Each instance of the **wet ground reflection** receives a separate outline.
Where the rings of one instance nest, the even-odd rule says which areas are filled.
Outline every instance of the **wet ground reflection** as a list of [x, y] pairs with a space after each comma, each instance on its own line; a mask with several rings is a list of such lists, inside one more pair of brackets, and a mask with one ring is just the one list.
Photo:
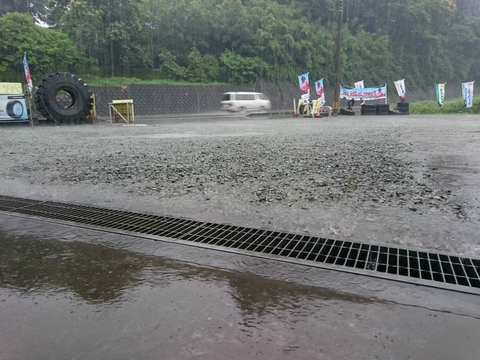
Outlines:
[[228, 287], [233, 299], [241, 310], [251, 315], [262, 316], [270, 308], [290, 309], [294, 310], [300, 298], [308, 299], [312, 298], [328, 300], [333, 298], [345, 301], [364, 302], [364, 298], [313, 287], [302, 287], [279, 281], [266, 281], [262, 278], [240, 273], [223, 272], [219, 270], [200, 268], [153, 256], [144, 256], [130, 252], [81, 242], [63, 242], [47, 239], [34, 239], [30, 237], [13, 237], [0, 231], [1, 246], [0, 261], [0, 283], [2, 287], [16, 289], [23, 294], [33, 295], [37, 293], [60, 292], [70, 291], [90, 303], [114, 302], [127, 289], [143, 283], [158, 288], [167, 287], [173, 282], [181, 280], [187, 281], [220, 282]]
[[[0, 218], [0, 258], [0, 356], [1, 360], [22, 359], [226, 359], [280, 359], [443, 358], [477, 359], [480, 336], [477, 330], [480, 321], [474, 310], [465, 308], [470, 315], [458, 315], [436, 309], [432, 297], [437, 295], [441, 304], [445, 297], [443, 292], [435, 292], [431, 297], [417, 293], [418, 297], [403, 305], [371, 296], [360, 295], [352, 291], [339, 291], [333, 285], [327, 288], [310, 285], [322, 281], [320, 272], [302, 267], [176, 245], [157, 243], [136, 238], [52, 224], [37, 228], [37, 236], [31, 234], [40, 222]], [[329, 284], [338, 283], [351, 288], [361, 278], [335, 273]], [[400, 292], [399, 288], [364, 282], [369, 293]], [[475, 305], [476, 297], [452, 297], [460, 303]], [[277, 274], [287, 282], [268, 277]], [[410, 286], [405, 292], [416, 293]], [[171, 258], [172, 253], [184, 260]], [[268, 276], [258, 276], [256, 272], [262, 272]]]
[[0, 262], [2, 270], [0, 277], [0, 282], [3, 287], [17, 288], [23, 293], [66, 291], [71, 291], [89, 302], [103, 302], [113, 300], [120, 295], [122, 290], [130, 285], [139, 281], [144, 265], [140, 259], [125, 251], [112, 250], [104, 247], [80, 243], [64, 243], [52, 240], [42, 240], [25, 237], [12, 238], [0, 232], [1, 244]]

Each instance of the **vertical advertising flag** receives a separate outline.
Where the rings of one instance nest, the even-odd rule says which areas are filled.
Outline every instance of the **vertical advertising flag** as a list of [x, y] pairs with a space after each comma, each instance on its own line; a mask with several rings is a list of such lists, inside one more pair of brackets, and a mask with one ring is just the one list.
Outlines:
[[33, 88], [31, 76], [27, 60], [27, 56], [25, 52], [23, 59], [23, 62], [25, 77], [27, 84], [29, 93], [31, 93], [31, 92]]
[[436, 100], [439, 106], [442, 108], [445, 95], [445, 83], [440, 83], [442, 84], [434, 84], [435, 88]]
[[364, 88], [364, 80], [360, 80], [362, 81], [355, 82], [354, 85], [355, 88]]
[[401, 102], [405, 102], [406, 100], [406, 94], [405, 83], [405, 79], [401, 79], [403, 80], [394, 81], [395, 86], [399, 97]]
[[306, 74], [299, 75], [298, 78], [299, 85], [301, 92], [301, 97], [304, 103], [309, 102], [310, 98], [309, 79], [309, 73], [304, 73]]
[[473, 106], [473, 94], [474, 82], [472, 81], [473, 82], [462, 83], [462, 96], [465, 108], [469, 108]]
[[315, 85], [315, 89], [317, 96], [317, 98], [321, 104], [321, 105], [325, 104], [325, 98], [324, 85], [323, 78], [314, 83]]

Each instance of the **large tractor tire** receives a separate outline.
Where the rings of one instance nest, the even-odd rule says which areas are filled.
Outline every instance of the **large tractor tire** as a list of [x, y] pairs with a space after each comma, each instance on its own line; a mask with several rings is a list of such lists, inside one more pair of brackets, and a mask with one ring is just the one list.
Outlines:
[[43, 116], [52, 121], [63, 124], [71, 124], [92, 123], [90, 112], [93, 106], [92, 94], [83, 80], [74, 74], [63, 72], [53, 73], [41, 81], [37, 88], [35, 102], [39, 110]]

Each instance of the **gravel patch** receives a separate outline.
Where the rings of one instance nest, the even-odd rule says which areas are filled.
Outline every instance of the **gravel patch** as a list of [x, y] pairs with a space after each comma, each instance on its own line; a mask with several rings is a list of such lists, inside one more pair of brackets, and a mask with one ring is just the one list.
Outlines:
[[[468, 144], [454, 143], [446, 152], [444, 138], [453, 119], [423, 118], [421, 125], [412, 117], [373, 119], [367, 122], [338, 117], [337, 119], [244, 119], [180, 121], [127, 127], [115, 125], [71, 126], [45, 128], [3, 129], [0, 136], [2, 155], [0, 175], [7, 187], [3, 187], [2, 193], [35, 198], [46, 198], [142, 211], [250, 226], [383, 243], [389, 243], [479, 255], [480, 247], [475, 233], [479, 230], [478, 201], [472, 198], [479, 187], [472, 186], [478, 179], [478, 160], [465, 152], [465, 146], [479, 146], [474, 141]], [[465, 138], [467, 131], [478, 131], [479, 126], [470, 118], [463, 118], [468, 124], [455, 137]], [[449, 156], [458, 168], [456, 181], [447, 178], [451, 168], [444, 166]]]

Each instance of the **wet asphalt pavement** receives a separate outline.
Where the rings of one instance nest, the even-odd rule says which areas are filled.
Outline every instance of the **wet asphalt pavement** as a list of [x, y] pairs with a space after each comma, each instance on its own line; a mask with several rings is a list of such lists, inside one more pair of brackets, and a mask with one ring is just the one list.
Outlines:
[[[18, 217], [0, 212], [0, 359], [431, 359], [477, 359], [480, 348], [480, 300], [477, 296], [412, 285], [166, 243]], [[117, 125], [74, 127], [0, 129], [3, 158], [0, 163], [1, 195], [72, 202], [319, 235], [447, 251], [479, 258], [480, 116], [420, 117], [404, 116], [392, 118], [282, 119], [182, 119], [145, 122], [147, 126], [124, 127]], [[155, 179], [153, 166], [147, 164], [165, 164]], [[309, 171], [320, 163], [323, 173]]]

